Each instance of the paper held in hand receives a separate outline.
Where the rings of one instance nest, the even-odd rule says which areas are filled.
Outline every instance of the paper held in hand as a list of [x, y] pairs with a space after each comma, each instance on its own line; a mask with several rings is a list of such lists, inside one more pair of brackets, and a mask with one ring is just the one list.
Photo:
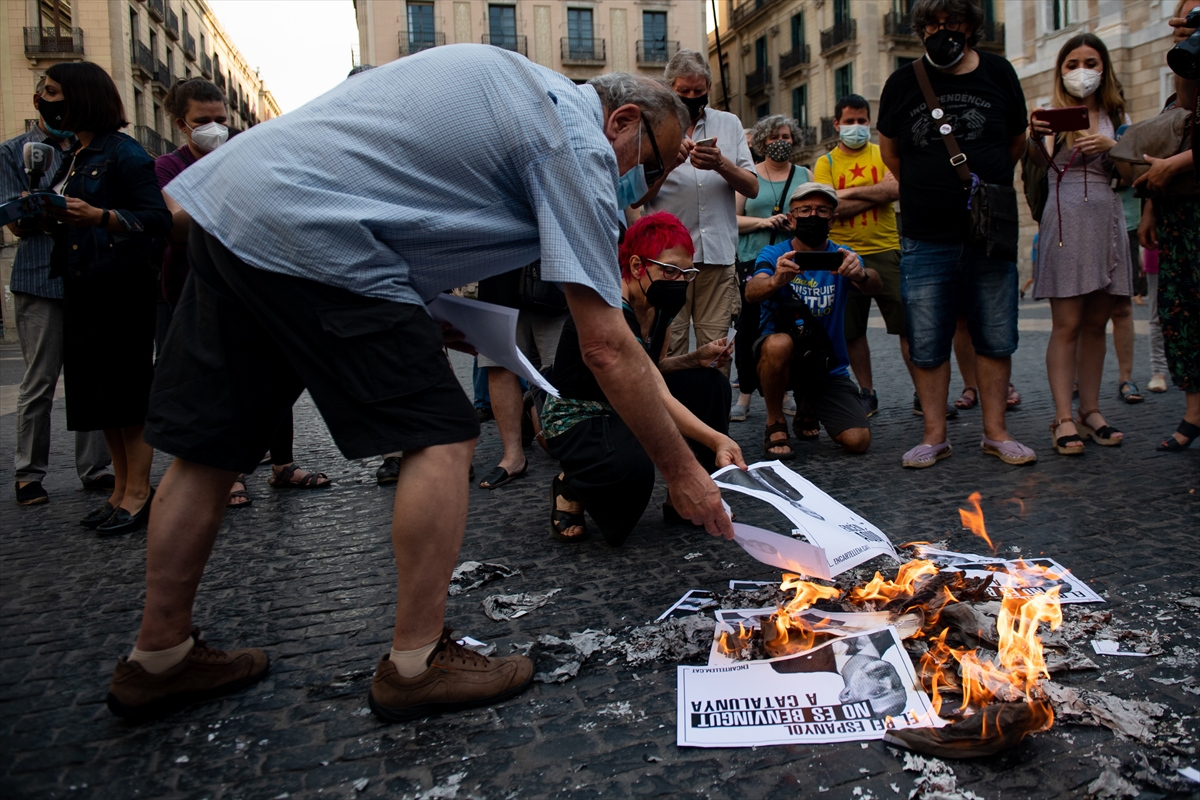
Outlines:
[[427, 304], [427, 309], [435, 322], [445, 322], [464, 335], [464, 341], [478, 352], [555, 397], [560, 397], [558, 390], [535, 369], [518, 347], [516, 341], [517, 310], [482, 301], [441, 294]]
[[761, 562], [826, 581], [851, 568], [882, 555], [901, 562], [893, 546], [882, 531], [838, 502], [811, 483], [778, 461], [752, 463], [746, 472], [733, 465], [714, 472], [712, 478], [721, 489], [738, 492], [771, 504], [796, 526], [791, 538], [746, 525], [734, 523], [735, 539], [748, 553]]

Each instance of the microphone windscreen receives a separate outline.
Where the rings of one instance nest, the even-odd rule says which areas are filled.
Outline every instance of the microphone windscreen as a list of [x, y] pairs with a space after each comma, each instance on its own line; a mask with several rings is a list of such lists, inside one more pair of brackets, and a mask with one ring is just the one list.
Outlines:
[[23, 154], [26, 171], [45, 173], [49, 168], [53, 158], [53, 147], [45, 143], [28, 142], [24, 145]]

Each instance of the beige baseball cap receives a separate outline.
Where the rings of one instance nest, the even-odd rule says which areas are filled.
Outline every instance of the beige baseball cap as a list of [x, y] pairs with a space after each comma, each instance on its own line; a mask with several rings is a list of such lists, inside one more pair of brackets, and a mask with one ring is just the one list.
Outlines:
[[803, 198], [813, 194], [819, 194], [830, 200], [836, 208], [838, 201], [838, 197], [836, 191], [833, 187], [817, 182], [805, 182], [796, 188], [792, 193], [789, 199], [789, 203]]

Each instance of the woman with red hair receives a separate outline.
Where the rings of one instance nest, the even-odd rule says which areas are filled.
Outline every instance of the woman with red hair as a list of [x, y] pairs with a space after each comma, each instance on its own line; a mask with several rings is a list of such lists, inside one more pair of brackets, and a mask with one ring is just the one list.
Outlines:
[[[627, 231], [619, 250], [624, 316], [631, 330], [659, 370], [646, 378], [660, 383], [663, 403], [700, 462], [709, 472], [734, 463], [746, 468], [739, 446], [727, 435], [731, 388], [720, 369], [731, 357], [724, 337], [683, 356], [665, 358], [671, 323], [684, 304], [688, 284], [699, 274], [692, 261], [693, 247], [690, 234], [677, 218], [664, 211], [638, 219]], [[562, 396], [548, 398], [540, 418], [548, 451], [563, 467], [551, 486], [551, 527], [554, 540], [577, 543], [586, 537], [584, 510], [590, 513], [608, 544], [618, 547], [628, 536], [648, 505], [656, 474], [651, 459], [607, 401], [594, 376], [584, 362], [574, 321], [567, 319], [555, 358], [552, 380]], [[669, 504], [663, 507], [666, 522], [683, 521]]]

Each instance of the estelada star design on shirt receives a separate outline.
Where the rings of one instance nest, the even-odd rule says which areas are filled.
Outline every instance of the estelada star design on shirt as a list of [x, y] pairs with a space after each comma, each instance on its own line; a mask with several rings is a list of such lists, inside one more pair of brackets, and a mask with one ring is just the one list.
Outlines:
[[850, 172], [852, 178], [859, 178], [864, 177], [865, 171], [865, 167], [862, 166], [856, 163], [851, 169]]
[[[840, 188], [846, 188], [848, 174], [850, 180], [865, 177], [866, 166], [855, 163], [850, 169], [848, 173], [843, 173], [839, 180]], [[861, 214], [861, 224], [865, 227], [868, 223], [868, 212], [874, 222], [878, 222], [879, 216], [878, 208], [871, 208], [869, 212], [865, 210]], [[859, 221], [858, 215], [843, 221], [838, 221], [839, 225], [847, 225], [853, 229]], [[872, 167], [872, 179], [875, 184], [879, 182], [877, 171]]]

